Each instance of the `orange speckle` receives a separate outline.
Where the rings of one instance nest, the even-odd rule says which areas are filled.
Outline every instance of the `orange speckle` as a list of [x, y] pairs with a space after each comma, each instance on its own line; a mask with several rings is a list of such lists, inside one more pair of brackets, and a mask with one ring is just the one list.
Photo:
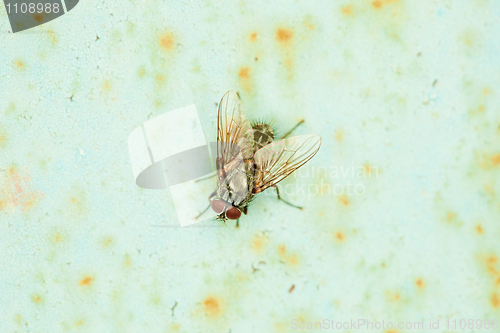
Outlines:
[[480, 113], [484, 112], [486, 108], [485, 107], [484, 105], [479, 105], [477, 109], [479, 113]]
[[52, 236], [52, 243], [59, 243], [63, 241], [63, 237], [61, 233], [59, 232], [58, 232]]
[[493, 256], [491, 256], [486, 260], [487, 266], [487, 268], [489, 272], [495, 275], [499, 273], [497, 269], [496, 270], [496, 265], [498, 260], [497, 257]]
[[276, 32], [276, 40], [280, 42], [288, 42], [292, 39], [293, 35], [293, 33], [290, 29], [282, 28], [278, 28]]
[[107, 79], [104, 83], [104, 89], [105, 91], [109, 91], [111, 88], [111, 84]]
[[296, 255], [293, 255], [289, 257], [289, 260], [290, 264], [294, 265], [294, 266], [298, 265], [298, 259]]
[[157, 81], [161, 82], [165, 80], [164, 76], [163, 76], [159, 74], [157, 75], [155, 76], [157, 77], [155, 77]]
[[39, 295], [35, 294], [32, 298], [33, 302], [37, 304], [40, 304], [42, 301], [41, 297]]
[[336, 240], [340, 241], [338, 242], [343, 242], [345, 239], [345, 235], [341, 232], [340, 231], [336, 233], [335, 236]]
[[398, 294], [397, 293], [394, 297], [395, 300], [398, 301], [400, 300], [401, 296]]
[[346, 206], [348, 206], [350, 202], [349, 201], [348, 197], [346, 195], [342, 195], [339, 199], [342, 204]]
[[280, 255], [284, 255], [286, 254], [286, 250], [285, 245], [279, 245], [278, 248], [278, 252]]
[[336, 129], [335, 138], [338, 142], [342, 142], [343, 140], [343, 130], [339, 130], [341, 129], [337, 130]]
[[249, 41], [252, 42], [256, 42], [258, 36], [257, 32], [253, 32], [249, 37]]
[[113, 238], [110, 237], [106, 237], [102, 242], [103, 247], [109, 247], [114, 242]]
[[40, 23], [44, 20], [42, 19], [44, 19], [42, 15], [38, 14], [34, 14], [33, 17], [34, 20]]
[[245, 79], [249, 79], [250, 77], [249, 71], [250, 71], [249, 67], [241, 67], [238, 74], [240, 78]]
[[422, 288], [426, 285], [425, 284], [423, 280], [424, 279], [418, 278], [415, 282], [416, 286], [420, 288]]
[[341, 12], [346, 15], [352, 15], [353, 11], [353, 9], [352, 5], [349, 5], [341, 7]]
[[221, 311], [220, 301], [214, 297], [212, 296], [208, 296], [203, 302], [204, 310], [206, 315], [211, 317], [219, 315]]
[[475, 231], [479, 234], [482, 234], [483, 232], [483, 228], [479, 225], [477, 225], [475, 229], [477, 230]]
[[452, 221], [456, 216], [456, 214], [452, 212], [448, 212], [446, 216], [446, 219], [447, 223], [451, 223]]
[[292, 285], [289, 290], [288, 292], [290, 293], [295, 289], [295, 285]]
[[377, 9], [381, 9], [384, 5], [397, 2], [400, 0], [376, 0], [372, 2], [372, 6]]
[[241, 80], [243, 90], [247, 91], [248, 92], [252, 90], [252, 82], [250, 72], [250, 68], [248, 67], [241, 67], [238, 73], [239, 76]]
[[160, 47], [164, 50], [170, 50], [174, 48], [174, 36], [170, 33], [166, 33], [160, 37], [159, 42]]
[[80, 279], [79, 284], [81, 286], [90, 286], [90, 285], [93, 281], [94, 279], [92, 277], [86, 276], [88, 277], [84, 277], [81, 281]]
[[256, 251], [261, 251], [264, 245], [266, 238], [263, 236], [257, 236], [253, 238], [252, 243], [252, 248]]
[[497, 287], [500, 286], [500, 277], [498, 277], [495, 283], [495, 284]]
[[24, 65], [22, 61], [18, 60], [17, 59], [16, 66], [19, 70], [20, 69], [24, 67]]
[[500, 153], [496, 154], [494, 154], [491, 158], [491, 160], [494, 166], [500, 166]]
[[7, 141], [7, 136], [3, 130], [4, 129], [0, 128], [0, 147], [4, 147]]
[[500, 300], [498, 295], [495, 291], [492, 295], [491, 300], [490, 300], [493, 307], [496, 308], [500, 307]]

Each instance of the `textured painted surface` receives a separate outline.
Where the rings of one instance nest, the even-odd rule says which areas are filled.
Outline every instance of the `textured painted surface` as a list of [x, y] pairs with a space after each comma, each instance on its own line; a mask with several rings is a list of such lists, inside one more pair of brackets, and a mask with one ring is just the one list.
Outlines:
[[[310, 1], [194, 2], [83, 0], [67, 15], [24, 33], [9, 34], [6, 11], [0, 10], [0, 332], [292, 332], [291, 319], [302, 321], [366, 319], [374, 321], [425, 321], [441, 319], [441, 332], [460, 332], [443, 327], [443, 319], [500, 319], [500, 111], [499, 102], [500, 2], [491, 0], [463, 1]], [[290, 189], [287, 198], [306, 207], [303, 212], [278, 202], [272, 193], [257, 200], [238, 228], [156, 228], [150, 226], [177, 221], [168, 191], [143, 190], [134, 185], [126, 142], [130, 131], [152, 117], [195, 102], [208, 140], [215, 139], [216, 103], [229, 88], [239, 91], [250, 117], [272, 119], [283, 133], [304, 117], [306, 123], [296, 132], [322, 134], [323, 148], [299, 176], [282, 182]], [[363, 184], [363, 195], [332, 193], [350, 185]], [[373, 330], [383, 332], [409, 332], [413, 330]]]

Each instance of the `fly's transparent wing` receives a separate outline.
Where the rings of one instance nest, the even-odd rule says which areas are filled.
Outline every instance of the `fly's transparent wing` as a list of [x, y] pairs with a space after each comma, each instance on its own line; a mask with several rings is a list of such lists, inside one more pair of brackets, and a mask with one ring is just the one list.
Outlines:
[[294, 171], [303, 165], [313, 157], [319, 150], [321, 143], [321, 137], [318, 135], [302, 135], [276, 141], [260, 149], [255, 153], [254, 158], [256, 166], [256, 171], [254, 181], [258, 192], [262, 191], [276, 184], [288, 176]]
[[238, 159], [248, 159], [252, 157], [253, 151], [253, 131], [250, 123], [246, 117], [246, 114], [242, 104], [237, 95], [234, 91], [228, 91], [222, 98], [220, 102], [218, 111], [217, 160], [217, 168], [220, 170], [227, 166], [238, 157]]

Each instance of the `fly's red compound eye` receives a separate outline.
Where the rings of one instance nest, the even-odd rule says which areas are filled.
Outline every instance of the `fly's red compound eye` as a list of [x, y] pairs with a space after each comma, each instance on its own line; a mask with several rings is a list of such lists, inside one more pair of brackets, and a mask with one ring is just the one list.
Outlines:
[[241, 213], [237, 208], [233, 207], [226, 211], [226, 215], [228, 219], [234, 220], [238, 219], [241, 215]]
[[211, 202], [211, 206], [214, 212], [218, 214], [222, 213], [225, 207], [225, 203], [223, 201], [219, 200], [212, 200]]

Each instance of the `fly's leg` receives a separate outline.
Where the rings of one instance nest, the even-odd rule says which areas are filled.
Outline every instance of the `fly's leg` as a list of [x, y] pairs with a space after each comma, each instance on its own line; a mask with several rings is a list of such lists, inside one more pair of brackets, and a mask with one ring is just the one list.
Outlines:
[[216, 193], [216, 191], [215, 191], [209, 196], [208, 201], [209, 199], [209, 204], [206, 209], [203, 210], [199, 215], [195, 217], [195, 221], [196, 220], [201, 216], [211, 207], [211, 203], [210, 200]]
[[239, 228], [239, 217], [236, 221], [236, 228]]
[[280, 197], [279, 191], [277, 185], [272, 185], [272, 187], [276, 188], [277, 192], [278, 201], [279, 200], [280, 200], [287, 204], [291, 206], [302, 210], [303, 208], [304, 207], [297, 206], [287, 201]]
[[281, 139], [285, 138], [290, 134], [300, 125], [305, 122], [304, 119], [301, 119], [295, 126], [284, 135], [283, 136]]

